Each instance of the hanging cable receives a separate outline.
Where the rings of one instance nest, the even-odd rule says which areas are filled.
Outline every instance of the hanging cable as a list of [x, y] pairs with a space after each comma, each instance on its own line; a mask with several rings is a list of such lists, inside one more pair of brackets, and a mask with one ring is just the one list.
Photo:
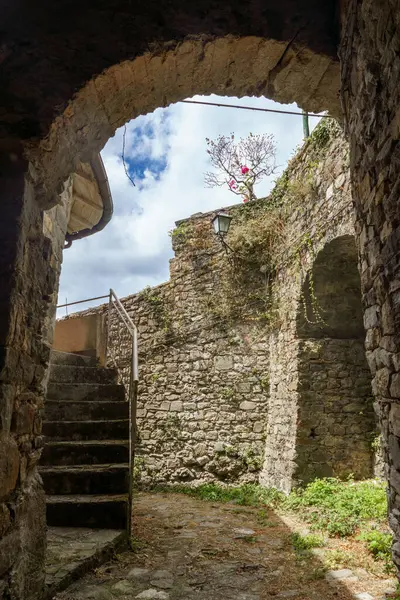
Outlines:
[[127, 128], [126, 123], [124, 127], [123, 139], [122, 158], [122, 160], [125, 172], [126, 175], [134, 187], [136, 187], [136, 185], [133, 179], [129, 173], [125, 160], [125, 148], [126, 136]]
[[[185, 103], [196, 104], [213, 106], [240, 109], [248, 110], [281, 114], [294, 115], [303, 117], [303, 113], [301, 112], [280, 110], [246, 106], [225, 104], [221, 103], [210, 102], [190, 100], [183, 100], [180, 102]], [[324, 115], [313, 113], [307, 113], [309, 117], [325, 118], [329, 118], [334, 119], [334, 117], [330, 115]]]

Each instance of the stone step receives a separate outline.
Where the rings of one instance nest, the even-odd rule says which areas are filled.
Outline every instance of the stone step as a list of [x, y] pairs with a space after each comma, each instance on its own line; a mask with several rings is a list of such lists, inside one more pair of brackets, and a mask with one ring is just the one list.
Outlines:
[[73, 527], [81, 527], [125, 529], [127, 523], [128, 503], [128, 495], [114, 495], [54, 496], [46, 496], [47, 512], [47, 524], [50, 526]]
[[129, 463], [129, 442], [117, 440], [104, 440], [102, 441], [81, 441], [49, 442], [45, 445], [41, 458], [41, 465], [45, 466], [70, 465], [89, 465]]
[[94, 367], [55, 364], [50, 366], [50, 381], [54, 383], [69, 383], [73, 382], [78, 383], [86, 383], [117, 384], [117, 373], [115, 369], [108, 368]]
[[66, 421], [105, 420], [109, 419], [111, 420], [129, 418], [129, 403], [125, 401], [93, 401], [69, 402], [53, 400], [46, 400], [44, 419], [47, 421], [59, 421], [68, 420]]
[[56, 594], [67, 588], [76, 580], [82, 577], [87, 573], [97, 568], [106, 562], [111, 561], [117, 552], [128, 550], [128, 539], [126, 531], [117, 529], [104, 529], [60, 527], [47, 527], [46, 571], [45, 590], [42, 600], [52, 600]]
[[97, 440], [105, 440], [109, 439], [116, 440], [125, 440], [129, 439], [129, 419], [121, 419], [119, 420], [76, 421], [44, 421], [43, 426], [43, 434], [52, 441], [60, 441]]
[[119, 401], [125, 399], [125, 390], [123, 385], [115, 384], [85, 383], [57, 383], [50, 381], [48, 385], [47, 394], [47, 398], [50, 400], [77, 401], [95, 400], [96, 401]]
[[70, 353], [52, 350], [50, 360], [51, 365], [60, 365], [81, 366], [96, 367], [96, 356], [89, 356], [82, 354]]
[[67, 466], [42, 466], [38, 469], [43, 480], [45, 492], [49, 495], [72, 495], [76, 494], [83, 495], [123, 494], [129, 491], [129, 464], [120, 464], [116, 465], [93, 465]]

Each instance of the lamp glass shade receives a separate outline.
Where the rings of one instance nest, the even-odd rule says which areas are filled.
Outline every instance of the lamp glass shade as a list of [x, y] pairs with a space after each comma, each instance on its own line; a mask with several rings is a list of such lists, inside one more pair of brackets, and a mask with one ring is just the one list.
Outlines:
[[216, 234], [223, 235], [227, 235], [232, 217], [226, 213], [221, 212], [214, 217], [212, 221], [214, 228]]

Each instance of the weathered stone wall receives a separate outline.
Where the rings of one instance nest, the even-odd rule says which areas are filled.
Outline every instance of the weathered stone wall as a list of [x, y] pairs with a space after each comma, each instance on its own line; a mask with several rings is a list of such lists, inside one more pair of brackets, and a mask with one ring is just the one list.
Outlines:
[[381, 424], [389, 485], [389, 520], [395, 535], [394, 554], [395, 562], [400, 565], [400, 337], [399, 267], [400, 263], [399, 243], [400, 237], [399, 214], [400, 98], [400, 27], [400, 5], [398, 0], [379, 2], [369, 0], [353, 1], [347, 3], [342, 16], [342, 39], [340, 51], [342, 84], [342, 101], [350, 143], [352, 192], [356, 213], [356, 234], [359, 253], [366, 339], [367, 357], [373, 376], [373, 388], [375, 399], [375, 409]]
[[[122, 300], [123, 305], [137, 326], [139, 334], [139, 362], [140, 378], [137, 423], [139, 441], [136, 462], [136, 474], [143, 485], [168, 482], [220, 480], [226, 482], [256, 481], [262, 461], [268, 400], [268, 331], [257, 322], [233, 324], [227, 328], [209, 309], [207, 301], [218, 285], [219, 272], [228, 258], [213, 234], [209, 214], [187, 220], [173, 237], [176, 255], [171, 264], [171, 280], [167, 283]], [[109, 348], [125, 383], [128, 384], [132, 342], [113, 312]]]
[[51, 255], [50, 242], [43, 236], [43, 217], [35, 201], [33, 190], [25, 176], [27, 166], [20, 154], [16, 153], [3, 162], [0, 155], [0, 185], [3, 211], [0, 226], [1, 249], [0, 258], [0, 395], [1, 401], [0, 420], [1, 424], [0, 445], [0, 597], [21, 600], [39, 600], [42, 596], [44, 577], [44, 557], [46, 541], [45, 498], [37, 468], [43, 441], [41, 434], [41, 414], [45, 393], [45, 377], [50, 350], [43, 340], [43, 324], [53, 290], [55, 275], [48, 265]]
[[371, 384], [371, 376], [366, 360], [363, 340], [351, 339], [311, 338], [301, 341], [299, 352], [299, 404], [296, 446], [297, 450], [295, 478], [300, 482], [307, 482], [317, 477], [324, 477], [353, 475], [358, 479], [371, 477], [374, 471], [372, 445], [376, 437], [376, 431]]
[[[266, 284], [259, 265], [238, 252], [238, 258], [229, 257], [213, 233], [211, 223], [213, 213], [196, 215], [179, 223], [171, 235], [175, 252], [170, 282], [123, 299], [123, 304], [138, 327], [140, 344], [140, 380], [138, 414], [139, 455], [137, 471], [143, 483], [222, 480], [239, 482], [257, 479], [263, 461], [260, 482], [287, 491], [295, 484], [323, 473], [361, 477], [373, 475], [372, 441], [375, 434], [369, 373], [364, 354], [360, 284], [354, 243], [352, 206], [349, 188], [348, 147], [334, 122], [319, 125], [314, 135], [296, 157], [268, 199], [228, 209], [233, 218], [227, 244], [236, 243], [238, 230], [252, 219], [255, 236], [261, 219], [270, 219], [278, 212], [284, 223], [274, 253], [273, 303], [265, 303]], [[131, 349], [130, 341], [114, 314], [111, 324], [111, 348], [115, 349], [114, 360], [127, 384]], [[334, 245], [338, 239], [353, 251], [350, 257]], [[246, 278], [237, 279], [241, 264]], [[310, 293], [317, 295], [317, 309], [311, 300]], [[315, 437], [303, 443], [312, 429]], [[326, 320], [318, 322], [319, 308]]]
[[[276, 292], [280, 326], [271, 334], [270, 399], [264, 466], [259, 481], [268, 486], [273, 486], [288, 492], [295, 483], [311, 477], [314, 467], [308, 463], [309, 456], [303, 452], [305, 432], [301, 432], [302, 423], [310, 429], [316, 429], [317, 438], [315, 443], [321, 456], [336, 464], [335, 473], [345, 475], [349, 468], [341, 468], [343, 461], [336, 462], [340, 455], [330, 459], [320, 446], [322, 432], [326, 427], [316, 419], [310, 424], [310, 408], [322, 400], [318, 388], [325, 386], [326, 371], [319, 377], [310, 373], [311, 365], [308, 347], [302, 338], [331, 338], [337, 329], [337, 306], [343, 302], [340, 318], [343, 329], [350, 330], [356, 313], [361, 318], [361, 293], [359, 281], [357, 286], [357, 259], [354, 251], [352, 258], [334, 267], [336, 254], [327, 252], [328, 260], [321, 261], [320, 257], [335, 240], [354, 240], [353, 213], [348, 166], [348, 147], [342, 136], [333, 135], [328, 147], [323, 147], [323, 139], [317, 133], [315, 142], [307, 144], [290, 168], [290, 177], [292, 181], [300, 177], [300, 182], [312, 184], [306, 190], [304, 201], [290, 215], [286, 249], [282, 253], [281, 264], [277, 265], [277, 281]], [[368, 451], [368, 461], [372, 466], [372, 448], [361, 438], [356, 452]], [[340, 273], [340, 277], [327, 289], [323, 279], [332, 279], [332, 268]], [[347, 403], [348, 391], [342, 389], [340, 402]], [[360, 367], [368, 389], [368, 374], [364, 365]], [[370, 426], [364, 429], [371, 445]], [[336, 442], [342, 447], [345, 443], [338, 434]], [[318, 147], [322, 144], [322, 151], [313, 151], [313, 145]], [[324, 393], [324, 402], [329, 403], [329, 396]], [[358, 326], [356, 337], [363, 335]], [[313, 384], [305, 393], [312, 376]], [[301, 185], [296, 185], [297, 193], [302, 189]], [[336, 368], [340, 372], [340, 361]], [[324, 277], [317, 276], [322, 271]]]
[[298, 334], [302, 339], [299, 356], [299, 424], [297, 444], [297, 470], [295, 476], [298, 481], [307, 481], [317, 476], [325, 476], [353, 474], [356, 478], [366, 478], [373, 473], [373, 448], [377, 438], [371, 384], [371, 376], [365, 355], [363, 322], [362, 317], [360, 276], [357, 267], [357, 257], [354, 236], [344, 235], [327, 244], [318, 254], [303, 286], [303, 301], [298, 317]]

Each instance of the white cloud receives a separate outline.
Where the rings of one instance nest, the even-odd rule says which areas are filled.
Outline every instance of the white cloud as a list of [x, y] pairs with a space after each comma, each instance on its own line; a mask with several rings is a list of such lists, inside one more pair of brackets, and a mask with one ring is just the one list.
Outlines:
[[[108, 142], [102, 152], [114, 202], [114, 215], [112, 221], [103, 231], [83, 240], [76, 241], [65, 253], [60, 285], [59, 303], [105, 294], [112, 286], [120, 297], [136, 292], [147, 285], [155, 285], [168, 279], [168, 261], [172, 254], [168, 231], [173, 228], [176, 221], [197, 212], [205, 212], [241, 201], [226, 189], [208, 189], [204, 187], [203, 174], [209, 168], [205, 139], [233, 132], [239, 137], [254, 133], [274, 133], [277, 146], [277, 163], [282, 171], [295, 149], [302, 141], [303, 134], [301, 117], [180, 103], [165, 109], [158, 109], [152, 114], [139, 117], [127, 125], [126, 142], [126, 159], [145, 166], [143, 178], [133, 187], [125, 174], [121, 158], [123, 127]], [[211, 96], [209, 100], [257, 107], [285, 109], [286, 107], [263, 98], [223, 99]], [[271, 189], [276, 174], [257, 188], [258, 195], [264, 195]], [[166, 161], [166, 168], [158, 175], [151, 170], [152, 161]], [[317, 119], [310, 119], [312, 128], [317, 123]], [[289, 110], [297, 109], [296, 105], [290, 105]]]

